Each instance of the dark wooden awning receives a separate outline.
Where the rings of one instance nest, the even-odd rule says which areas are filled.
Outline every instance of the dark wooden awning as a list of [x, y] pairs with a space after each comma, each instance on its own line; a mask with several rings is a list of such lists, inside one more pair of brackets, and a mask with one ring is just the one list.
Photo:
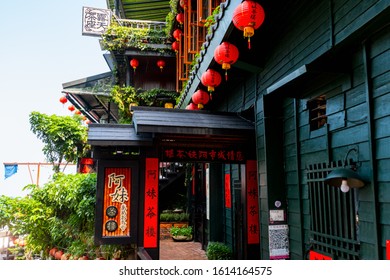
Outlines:
[[93, 146], [152, 146], [152, 138], [150, 134], [136, 135], [133, 125], [125, 124], [90, 124], [88, 130], [88, 143]]
[[178, 109], [169, 109], [153, 107], [144, 107], [138, 106], [133, 108], [133, 124], [90, 124], [88, 132], [88, 143], [94, 146], [151, 146], [156, 144], [166, 147], [172, 146], [199, 147], [207, 148], [222, 147], [248, 147], [252, 145], [254, 140], [254, 124], [236, 114], [228, 113], [214, 113], [203, 111], [194, 111]]
[[133, 107], [133, 121], [135, 130], [137, 134], [147, 133], [162, 134], [184, 135], [223, 136], [221, 137], [232, 136], [244, 136], [254, 135], [254, 124], [234, 113], [213, 113], [205, 111], [197, 111], [178, 109], [170, 109], [151, 107], [141, 107]]

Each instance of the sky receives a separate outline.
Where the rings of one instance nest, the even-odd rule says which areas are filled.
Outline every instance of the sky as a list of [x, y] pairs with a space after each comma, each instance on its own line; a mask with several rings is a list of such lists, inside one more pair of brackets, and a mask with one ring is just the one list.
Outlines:
[[[42, 150], [43, 144], [30, 130], [29, 116], [31, 112], [36, 111], [49, 115], [58, 115], [63, 116], [73, 114], [58, 100], [62, 95], [62, 84], [68, 82], [110, 71], [103, 57], [104, 52], [100, 49], [98, 37], [82, 36], [82, 7], [107, 8], [105, 0], [43, 0], [39, 1], [19, 0], [13, 0], [2, 3], [0, 21], [0, 102], [1, 106], [0, 113], [1, 138], [0, 145], [0, 195], [14, 196], [25, 196], [26, 192], [22, 191], [23, 187], [37, 181], [37, 165], [30, 165], [30, 171], [27, 165], [19, 165], [18, 172], [10, 177], [4, 178], [4, 163], [14, 162], [23, 163], [46, 163]], [[42, 165], [40, 169], [39, 184], [44, 184], [52, 174], [51, 167]], [[66, 172], [74, 172], [75, 167], [67, 167]]]

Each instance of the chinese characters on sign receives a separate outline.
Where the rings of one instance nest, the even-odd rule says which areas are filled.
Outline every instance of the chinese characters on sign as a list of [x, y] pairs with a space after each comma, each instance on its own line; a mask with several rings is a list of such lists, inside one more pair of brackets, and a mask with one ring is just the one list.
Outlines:
[[107, 29], [110, 24], [111, 16], [111, 10], [107, 9], [103, 9], [87, 7], [83, 7], [82, 32], [83, 35], [98, 36], [102, 35]]
[[103, 216], [103, 236], [130, 236], [130, 215], [129, 211], [130, 207], [131, 183], [131, 168], [106, 168], [105, 171], [104, 198], [103, 207], [104, 211]]
[[218, 162], [244, 162], [245, 158], [244, 152], [239, 149], [223, 149], [201, 148], [188, 148], [166, 147], [161, 149], [164, 151], [162, 156], [164, 161], [189, 161]]
[[258, 197], [257, 174], [257, 160], [248, 160], [246, 164], [246, 178], [247, 188], [246, 192], [247, 200], [247, 230], [248, 244], [259, 244], [260, 240], [259, 215]]
[[157, 248], [158, 238], [159, 238], [158, 225], [158, 183], [159, 177], [158, 158], [146, 158], [145, 183], [145, 192], [144, 196], [145, 200], [144, 213], [144, 248]]

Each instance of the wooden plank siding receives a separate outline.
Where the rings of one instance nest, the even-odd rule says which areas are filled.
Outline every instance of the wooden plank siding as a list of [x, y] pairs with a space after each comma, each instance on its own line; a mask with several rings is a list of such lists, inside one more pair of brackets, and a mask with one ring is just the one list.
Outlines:
[[[266, 142], [270, 128], [266, 124], [265, 111], [270, 108], [281, 109], [282, 124], [272, 128], [283, 132], [283, 142], [280, 150], [283, 155], [284, 187], [286, 191], [291, 259], [305, 259], [310, 241], [310, 205], [306, 173], [308, 164], [343, 160], [350, 147], [357, 147], [359, 151], [359, 174], [368, 180], [368, 186], [358, 190], [360, 259], [374, 259], [384, 255], [386, 240], [390, 239], [390, 114], [389, 105], [390, 100], [390, 45], [389, 28], [382, 30], [377, 34], [362, 31], [370, 21], [389, 8], [390, 0], [369, 0], [365, 1], [339, 0], [305, 1], [287, 1], [278, 12], [273, 14], [272, 34], [263, 39], [273, 46], [265, 49], [263, 64], [257, 66], [264, 70], [231, 87], [223, 99], [219, 99], [218, 109], [222, 111], [238, 112], [255, 105], [256, 149], [259, 171], [260, 218], [261, 234], [261, 259], [269, 259], [268, 229], [269, 223], [269, 211], [274, 206], [269, 202], [271, 176], [275, 174], [268, 166], [272, 158], [266, 156], [271, 144]], [[296, 99], [281, 95], [279, 99], [272, 99], [272, 103], [266, 100], [267, 89], [298, 68], [316, 62], [319, 71], [327, 59], [319, 60], [327, 54], [333, 61], [334, 71], [340, 70], [341, 74], [336, 76], [320, 76], [315, 82], [311, 81], [289, 88], [290, 92]], [[326, 95], [326, 105], [327, 125], [317, 130], [310, 129], [307, 101], [320, 95]], [[372, 112], [368, 109], [366, 70], [362, 44], [367, 39], [366, 44], [368, 48], [369, 78], [373, 108]], [[374, 186], [370, 186], [372, 163], [376, 169], [376, 181]], [[370, 152], [373, 145], [374, 149], [374, 158], [370, 160]], [[374, 139], [370, 142], [371, 132], [369, 128], [373, 129]], [[374, 30], [380, 30], [381, 26], [375, 26]], [[342, 66], [341, 59], [347, 63]], [[380, 247], [378, 256], [376, 247]], [[376, 197], [373, 187], [378, 192]], [[368, 123], [372, 115], [372, 123]], [[379, 206], [375, 205], [377, 199]]]

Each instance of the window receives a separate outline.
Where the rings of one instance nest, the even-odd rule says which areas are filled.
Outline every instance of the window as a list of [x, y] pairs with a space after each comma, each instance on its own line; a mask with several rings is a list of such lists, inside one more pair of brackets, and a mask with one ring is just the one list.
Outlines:
[[326, 106], [326, 99], [324, 95], [308, 101], [307, 106], [309, 110], [309, 117], [310, 129], [311, 131], [316, 130], [322, 127], [327, 123]]

